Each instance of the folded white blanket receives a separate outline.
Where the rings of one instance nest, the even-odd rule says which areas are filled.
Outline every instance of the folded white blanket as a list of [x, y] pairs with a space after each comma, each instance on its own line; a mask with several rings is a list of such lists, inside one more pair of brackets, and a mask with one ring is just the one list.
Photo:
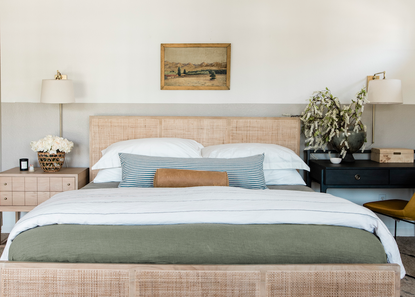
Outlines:
[[347, 200], [323, 193], [293, 191], [251, 190], [228, 187], [194, 187], [190, 188], [124, 188], [70, 191], [58, 194], [40, 205], [23, 217], [15, 226], [11, 232], [1, 259], [7, 261], [9, 248], [12, 240], [20, 233], [39, 226], [56, 224], [137, 225], [203, 223], [244, 224], [320, 224], [353, 227], [365, 230], [376, 234], [384, 246], [388, 262], [400, 264], [401, 268], [401, 277], [405, 277], [405, 272], [396, 242], [383, 222], [371, 211]]

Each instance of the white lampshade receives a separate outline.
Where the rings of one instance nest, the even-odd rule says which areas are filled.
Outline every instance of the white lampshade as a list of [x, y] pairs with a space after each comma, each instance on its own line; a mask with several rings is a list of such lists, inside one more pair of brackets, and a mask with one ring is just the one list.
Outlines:
[[74, 93], [73, 82], [72, 80], [64, 79], [59, 80], [53, 79], [42, 79], [41, 98], [41, 103], [56, 103], [60, 104], [67, 103], [75, 103]]
[[368, 100], [370, 104], [402, 104], [403, 102], [401, 80], [395, 79], [378, 79], [376, 80], [370, 80], [368, 84]]

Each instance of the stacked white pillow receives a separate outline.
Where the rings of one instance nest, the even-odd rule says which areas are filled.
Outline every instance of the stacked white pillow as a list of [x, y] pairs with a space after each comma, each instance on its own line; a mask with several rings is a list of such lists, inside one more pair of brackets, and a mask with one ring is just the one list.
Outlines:
[[136, 139], [123, 141], [112, 144], [102, 151], [102, 157], [92, 168], [92, 170], [100, 169], [93, 183], [114, 182], [120, 182], [122, 179], [122, 171], [119, 157], [119, 153], [127, 153], [141, 155], [163, 157], [190, 158], [202, 158], [201, 152], [203, 145], [193, 140], [177, 138], [146, 138], [142, 139]]
[[225, 144], [206, 147], [202, 148], [202, 156], [206, 158], [237, 158], [260, 154], [265, 154], [264, 165], [264, 169], [302, 169], [309, 170], [309, 168], [300, 157], [291, 150], [285, 147], [273, 144], [251, 143], [237, 143], [235, 144]]
[[272, 144], [250, 143], [227, 144], [205, 147], [201, 144], [193, 140], [177, 138], [146, 138], [144, 139], [137, 139], [118, 142], [111, 145], [102, 152], [102, 157], [92, 168], [93, 170], [100, 169], [94, 181], [95, 183], [112, 182], [120, 182], [122, 179], [122, 170], [119, 157], [119, 153], [125, 153], [149, 156], [162, 157], [185, 158], [239, 158], [262, 154], [265, 155], [263, 166], [264, 170], [265, 181], [267, 185], [305, 185], [304, 181], [296, 169], [309, 171], [309, 167], [305, 164], [303, 160], [290, 149], [277, 145]]
[[297, 170], [310, 170], [308, 165], [296, 154], [291, 150], [285, 147], [273, 144], [251, 143], [238, 143], [234, 144], [225, 144], [206, 147], [202, 149], [202, 156], [205, 158], [234, 158], [245, 157], [260, 154], [265, 154], [264, 165], [264, 172], [265, 180], [267, 185], [305, 185], [305, 182]]

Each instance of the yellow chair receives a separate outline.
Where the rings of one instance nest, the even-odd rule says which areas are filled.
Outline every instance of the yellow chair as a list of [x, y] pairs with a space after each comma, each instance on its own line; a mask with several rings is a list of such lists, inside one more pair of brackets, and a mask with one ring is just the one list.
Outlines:
[[404, 221], [415, 225], [415, 193], [409, 201], [396, 199], [382, 201], [370, 202], [363, 204], [363, 206], [377, 213], [393, 218], [395, 221], [395, 238], [396, 240], [397, 228], [397, 221]]

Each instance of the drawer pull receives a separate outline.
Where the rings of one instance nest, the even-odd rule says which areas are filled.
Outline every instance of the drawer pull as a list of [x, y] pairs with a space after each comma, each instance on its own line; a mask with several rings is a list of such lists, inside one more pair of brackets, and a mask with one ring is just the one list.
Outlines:
[[4, 196], [4, 200], [7, 200], [9, 198], [5, 197]]
[[356, 180], [360, 180], [361, 178], [359, 174], [357, 174], [354, 176]]
[[7, 183], [4, 183], [4, 186], [7, 186]]
[[67, 182], [67, 186], [70, 186], [72, 184], [68, 183]]

